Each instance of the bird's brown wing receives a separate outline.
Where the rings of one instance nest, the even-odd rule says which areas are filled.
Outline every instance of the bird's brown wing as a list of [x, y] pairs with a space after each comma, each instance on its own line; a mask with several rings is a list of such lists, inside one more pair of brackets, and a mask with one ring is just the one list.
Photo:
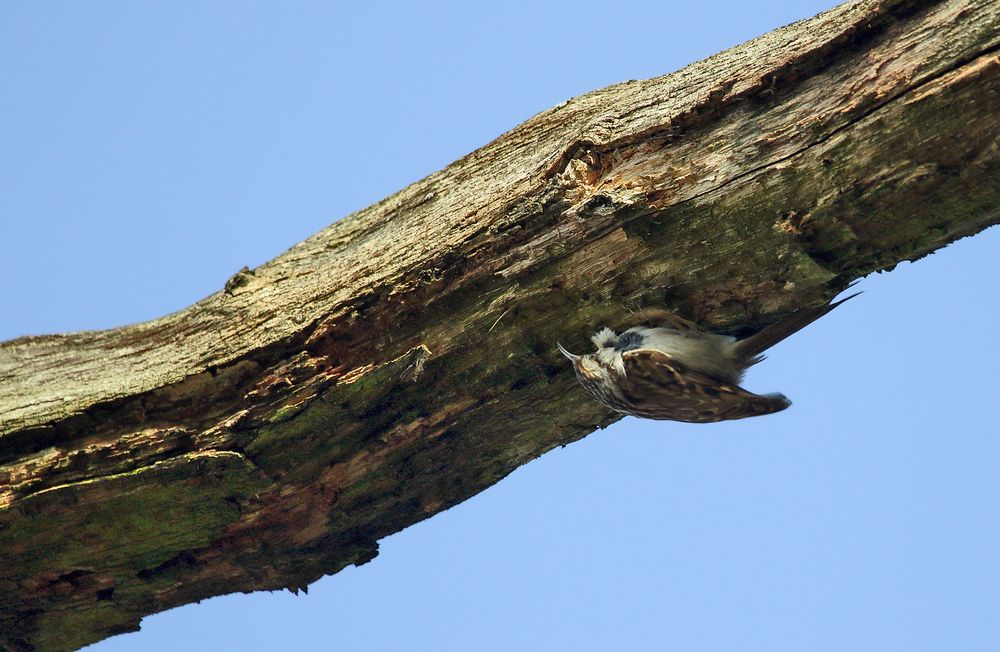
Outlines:
[[700, 423], [737, 419], [777, 412], [788, 407], [791, 401], [779, 394], [765, 395], [754, 394], [736, 385], [691, 369], [660, 351], [649, 349], [638, 349], [622, 354], [626, 375], [618, 383], [630, 412], [640, 417]]

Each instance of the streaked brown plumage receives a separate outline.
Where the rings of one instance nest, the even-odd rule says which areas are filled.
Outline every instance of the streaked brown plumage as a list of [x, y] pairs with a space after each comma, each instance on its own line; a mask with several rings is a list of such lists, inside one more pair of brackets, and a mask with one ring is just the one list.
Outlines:
[[581, 356], [572, 354], [557, 344], [560, 351], [571, 360], [580, 383], [602, 404], [621, 413], [646, 418], [702, 423], [744, 418], [776, 412], [786, 408], [792, 403], [781, 394], [757, 395], [739, 386], [745, 370], [763, 359], [763, 352], [832, 310], [855, 295], [815, 308], [801, 309], [750, 337], [740, 340], [730, 337], [701, 331], [693, 324], [668, 313], [661, 315], [673, 326], [652, 328], [633, 327], [619, 335], [606, 327], [592, 336], [597, 351]]

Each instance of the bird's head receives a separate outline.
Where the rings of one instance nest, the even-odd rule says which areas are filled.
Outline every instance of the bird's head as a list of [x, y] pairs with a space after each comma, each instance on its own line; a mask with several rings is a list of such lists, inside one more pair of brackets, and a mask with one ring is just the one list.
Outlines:
[[620, 352], [615, 349], [619, 337], [609, 329], [603, 329], [591, 337], [597, 351], [582, 355], [573, 354], [557, 342], [558, 349], [572, 363], [578, 379], [586, 385], [593, 383], [606, 382], [619, 371], [621, 357]]

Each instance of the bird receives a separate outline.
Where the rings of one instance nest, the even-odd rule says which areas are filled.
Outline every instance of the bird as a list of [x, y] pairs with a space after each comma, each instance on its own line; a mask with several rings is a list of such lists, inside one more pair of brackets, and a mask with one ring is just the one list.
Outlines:
[[632, 327], [619, 334], [606, 326], [591, 336], [596, 351], [585, 355], [574, 355], [557, 342], [557, 349], [571, 361], [577, 378], [582, 386], [603, 405], [622, 414], [644, 418], [695, 423], [708, 423], [769, 414], [786, 409], [792, 404], [782, 393], [756, 394], [739, 386], [746, 370], [764, 359], [764, 352], [860, 293], [821, 306], [800, 309], [753, 335], [742, 339], [700, 330], [697, 325], [669, 311], [655, 309], [644, 311], [647, 320], [658, 319], [670, 325], [654, 327]]

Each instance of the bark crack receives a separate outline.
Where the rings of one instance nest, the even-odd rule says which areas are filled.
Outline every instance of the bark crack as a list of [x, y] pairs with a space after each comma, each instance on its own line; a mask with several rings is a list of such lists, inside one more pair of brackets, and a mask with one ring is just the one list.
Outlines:
[[[788, 154], [759, 165], [726, 180], [717, 186], [686, 198], [677, 203], [693, 202], [723, 190], [728, 186], [755, 175], [762, 171], [798, 157], [809, 150], [827, 142], [836, 136], [856, 126], [881, 110], [886, 108], [899, 100], [904, 100], [915, 92], [930, 84], [940, 80], [982, 59], [986, 59], [1000, 50], [1000, 41], [983, 50], [975, 56], [971, 56], [935, 74], [930, 75], [874, 106], [842, 125], [836, 127], [827, 134]], [[991, 64], [1000, 65], [1000, 59], [994, 58]]]

